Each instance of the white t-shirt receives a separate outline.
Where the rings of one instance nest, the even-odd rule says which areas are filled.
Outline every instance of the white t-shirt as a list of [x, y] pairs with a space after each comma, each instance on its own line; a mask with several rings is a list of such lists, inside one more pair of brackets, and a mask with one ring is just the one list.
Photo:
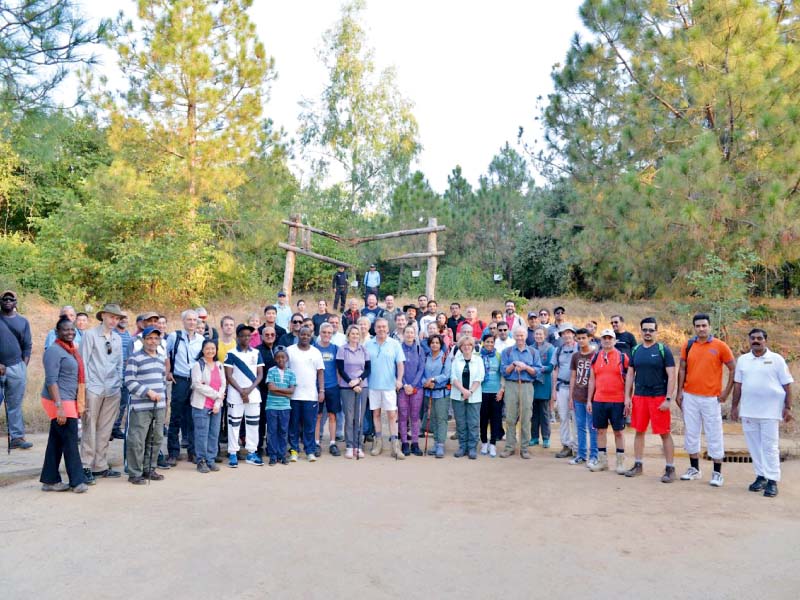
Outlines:
[[343, 345], [347, 344], [347, 339], [345, 335], [341, 332], [337, 332], [332, 335], [331, 343], [339, 347], [343, 346]]
[[[229, 356], [234, 355], [247, 365], [253, 374], [257, 375], [258, 366], [264, 367], [264, 363], [261, 359], [260, 354], [256, 349], [250, 348], [243, 352], [235, 348], [228, 351], [226, 358], [225, 366], [226, 372], [232, 372], [233, 379], [242, 388], [249, 387], [253, 382], [237, 367], [229, 363]], [[242, 404], [242, 399], [238, 391], [231, 386], [227, 387], [227, 402], [234, 404]], [[261, 399], [259, 388], [255, 387], [249, 394], [250, 403], [260, 403]]]
[[781, 420], [785, 397], [785, 392], [782, 386], [794, 381], [782, 356], [767, 349], [761, 357], [757, 357], [751, 352], [740, 356], [737, 362], [733, 380], [742, 385], [740, 408], [740, 417], [757, 418]]
[[495, 349], [498, 353], [502, 353], [505, 349], [515, 345], [516, 343], [512, 337], [510, 336], [507, 337], [506, 340], [502, 340], [498, 335], [495, 339]]
[[297, 383], [294, 392], [292, 396], [292, 400], [312, 401], [317, 402], [318, 398], [317, 381], [317, 372], [324, 369], [324, 364], [322, 356], [319, 350], [311, 345], [307, 350], [301, 350], [298, 345], [292, 345], [287, 348], [287, 352], [289, 359], [289, 366], [296, 375]]

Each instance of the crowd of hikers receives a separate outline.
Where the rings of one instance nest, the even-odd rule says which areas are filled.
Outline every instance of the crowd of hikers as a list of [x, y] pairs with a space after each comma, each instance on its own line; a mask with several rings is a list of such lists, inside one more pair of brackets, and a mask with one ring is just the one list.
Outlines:
[[[326, 432], [329, 456], [357, 460], [387, 452], [396, 460], [427, 455], [445, 458], [449, 420], [455, 419], [455, 458], [531, 458], [532, 447], [551, 448], [551, 426], [558, 424], [560, 446], [553, 455], [594, 472], [610, 470], [627, 477], [642, 476], [646, 429], [661, 437], [665, 462], [662, 483], [677, 480], [671, 426], [673, 402], [682, 413], [689, 464], [680, 480], [700, 480], [701, 432], [714, 467], [708, 483], [721, 488], [724, 447], [721, 405], [731, 397], [730, 417], [741, 422], [757, 479], [748, 488], [769, 497], [777, 495], [780, 478], [779, 423], [791, 419], [791, 375], [783, 358], [767, 348], [767, 332], [757, 327], [749, 332], [750, 351], [736, 359], [728, 345], [712, 334], [708, 314], [693, 315], [694, 336], [681, 346], [677, 362], [668, 345], [658, 341], [657, 318], [647, 316], [639, 324], [640, 341], [627, 330], [623, 315], [612, 315], [608, 328], [590, 320], [580, 327], [567, 320], [565, 307], [545, 308], [519, 316], [511, 299], [483, 321], [475, 307], [452, 302], [446, 315], [434, 300], [421, 295], [416, 305], [397, 306], [391, 294], [378, 303], [379, 278], [368, 275], [366, 301], [348, 300], [333, 280], [339, 311], [329, 312], [326, 300], [318, 300], [316, 313], [307, 315], [303, 299], [291, 308], [283, 291], [275, 303], [241, 321], [225, 315], [214, 328], [204, 307], [182, 311], [180, 326], [170, 333], [166, 317], [155, 312], [139, 314], [129, 332], [128, 316], [114, 303], [96, 312], [97, 326], [88, 327], [89, 316], [66, 305], [45, 342], [42, 405], [52, 421], [41, 477], [42, 490], [84, 492], [99, 479], [122, 477], [108, 462], [110, 440], [124, 439], [125, 470], [132, 485], [165, 479], [162, 472], [187, 459], [201, 474], [220, 470], [219, 464], [288, 465], [302, 457], [313, 463], [322, 456]], [[17, 295], [9, 289], [0, 296], [0, 370], [9, 420], [10, 448], [27, 449], [21, 407], [32, 344], [29, 323], [16, 311]], [[635, 430], [633, 462], [626, 462], [624, 430], [627, 424]], [[609, 459], [608, 428], [613, 431], [614, 459]], [[63, 482], [59, 470], [63, 458], [69, 483]]]

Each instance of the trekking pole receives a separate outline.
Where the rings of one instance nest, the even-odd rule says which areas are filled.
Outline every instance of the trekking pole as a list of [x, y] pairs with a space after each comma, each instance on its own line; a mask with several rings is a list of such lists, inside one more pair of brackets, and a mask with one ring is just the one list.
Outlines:
[[[522, 435], [522, 407], [523, 405], [521, 401], [521, 370], [517, 368], [517, 378], [516, 382], [517, 394], [517, 398], [516, 398], [518, 418], [519, 428], [519, 433], [518, 437], [520, 444], [520, 456], [522, 453], [523, 444]], [[531, 440], [527, 440], [523, 442], [526, 444]], [[514, 427], [516, 431], [517, 425], [515, 422]]]
[[153, 449], [153, 443], [150, 438], [154, 433], [156, 414], [156, 408], [158, 403], [157, 401], [153, 403], [153, 407], [151, 419], [145, 439], [146, 446], [146, 450], [149, 449], [149, 456], [146, 460], [147, 468], [147, 485], [149, 486], [152, 476], [152, 471], [155, 469], [152, 467]]
[[428, 399], [428, 403], [427, 422], [425, 430], [425, 446], [424, 453], [427, 457], [428, 447], [428, 440], [430, 427], [432, 404], [432, 390], [426, 390], [427, 395]]
[[9, 456], [11, 452], [11, 440], [10, 425], [8, 407], [6, 396], [6, 388], [5, 379], [4, 377], [1, 383], [0, 381], [0, 402], [3, 402], [4, 406], [6, 419], [7, 437], [7, 452]]
[[360, 460], [361, 441], [363, 422], [363, 413], [361, 401], [363, 391], [362, 387], [362, 392], [355, 395], [356, 411], [355, 442], [356, 448], [356, 461]]

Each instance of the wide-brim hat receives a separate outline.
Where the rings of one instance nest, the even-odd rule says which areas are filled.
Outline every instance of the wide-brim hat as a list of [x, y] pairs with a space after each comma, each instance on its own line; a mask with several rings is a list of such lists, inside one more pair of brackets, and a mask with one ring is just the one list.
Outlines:
[[102, 314], [106, 313], [117, 316], [121, 318], [127, 316], [121, 309], [118, 304], [105, 304], [101, 310], [96, 313], [97, 320], [102, 321]]
[[151, 311], [143, 313], [140, 317], [140, 320], [145, 321], [155, 318], [157, 319], [161, 317], [160, 316], [157, 312]]

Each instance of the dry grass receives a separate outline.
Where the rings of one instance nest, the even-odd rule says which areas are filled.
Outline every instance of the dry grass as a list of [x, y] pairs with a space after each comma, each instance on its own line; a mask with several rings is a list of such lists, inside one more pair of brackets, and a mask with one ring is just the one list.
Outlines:
[[[595, 302], [573, 297], [535, 298], [528, 301], [525, 307], [518, 306], [519, 314], [547, 307], [552, 314], [553, 307], [561, 305], [566, 308], [567, 320], [578, 326], [583, 326], [590, 319], [597, 321], [600, 329], [610, 326], [609, 322], [611, 314], [623, 314], [629, 330], [639, 337], [638, 322], [646, 316], [656, 316], [659, 321], [659, 339], [677, 352], [680, 346], [691, 334], [691, 314], [679, 312], [672, 301], [654, 300], [629, 303], [613, 302]], [[775, 315], [771, 321], [761, 322], [743, 320], [730, 327], [730, 344], [736, 355], [748, 351], [747, 331], [756, 325], [769, 331], [770, 348], [786, 357], [795, 380], [800, 381], [800, 301], [769, 299], [758, 302], [766, 305]], [[31, 294], [20, 298], [19, 311], [30, 320], [34, 343], [34, 349], [29, 370], [29, 378], [24, 409], [26, 425], [34, 430], [45, 430], [48, 422], [39, 402], [43, 381], [42, 356], [44, 339], [57, 320], [59, 308]], [[260, 314], [264, 306], [274, 300], [244, 302], [219, 302], [206, 305], [212, 320], [217, 328], [221, 316], [231, 315], [239, 322], [245, 321], [249, 313], [256, 312]], [[170, 329], [179, 326], [181, 307], [143, 305], [125, 308], [130, 316], [148, 310], [157, 310], [169, 318]], [[464, 308], [471, 304], [477, 307], [481, 320], [488, 321], [492, 309], [503, 309], [503, 300], [499, 298], [495, 301], [472, 302], [459, 300]], [[308, 313], [315, 313], [317, 297], [324, 297], [331, 303], [331, 297], [304, 294]], [[451, 299], [445, 296], [437, 299], [441, 310], [447, 311]], [[398, 297], [395, 303], [400, 306], [416, 302], [416, 298]], [[5, 417], [3, 413], [0, 422], [5, 428]], [[796, 432], [797, 424], [789, 429]]]

